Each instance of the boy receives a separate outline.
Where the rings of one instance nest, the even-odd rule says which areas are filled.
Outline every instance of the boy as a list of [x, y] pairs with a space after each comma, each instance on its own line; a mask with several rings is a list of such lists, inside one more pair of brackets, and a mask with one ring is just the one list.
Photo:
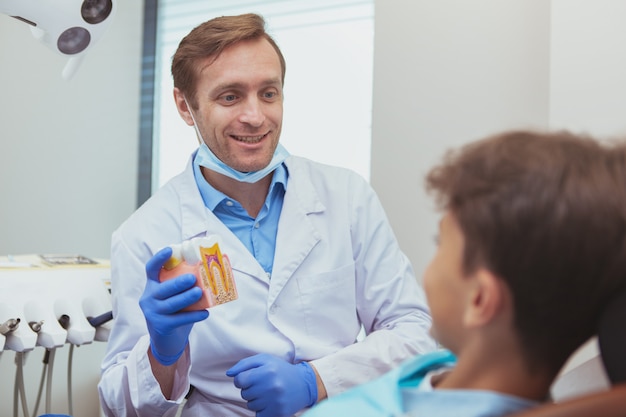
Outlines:
[[433, 319], [432, 335], [448, 350], [418, 356], [382, 377], [330, 399], [306, 413], [306, 417], [356, 415], [361, 416], [502, 416], [534, 406], [548, 398], [551, 384], [568, 357], [595, 332], [598, 318], [611, 296], [624, 288], [626, 279], [626, 144], [608, 147], [592, 139], [565, 132], [545, 133], [517, 131], [500, 134], [468, 145], [446, 156], [443, 163], [431, 170], [426, 179], [427, 189], [435, 194], [439, 208], [443, 210], [437, 252], [424, 275], [424, 284]]

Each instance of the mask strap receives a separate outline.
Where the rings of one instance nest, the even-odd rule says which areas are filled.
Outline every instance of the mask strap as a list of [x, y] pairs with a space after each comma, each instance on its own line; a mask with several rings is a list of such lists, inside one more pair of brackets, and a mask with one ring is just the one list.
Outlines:
[[200, 145], [205, 142], [201, 134], [197, 125], [197, 123], [188, 101], [184, 95], [183, 96], [184, 100], [186, 104], [190, 115], [194, 124], [194, 129], [196, 133], [197, 137], [197, 139]]

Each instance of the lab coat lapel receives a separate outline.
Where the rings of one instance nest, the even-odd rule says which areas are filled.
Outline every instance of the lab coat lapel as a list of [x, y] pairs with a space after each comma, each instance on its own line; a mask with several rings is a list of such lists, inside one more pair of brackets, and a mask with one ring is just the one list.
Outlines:
[[180, 177], [176, 177], [174, 181], [178, 182], [174, 185], [179, 191], [178, 197], [181, 210], [181, 226], [182, 240], [187, 240], [197, 236], [203, 235], [207, 227], [207, 223], [205, 214], [207, 210], [205, 206], [195, 181], [192, 163], [194, 154], [190, 158], [184, 173]]
[[309, 217], [310, 213], [318, 213], [324, 211], [325, 207], [321, 202], [315, 189], [309, 178], [309, 173], [304, 171], [294, 158], [290, 157], [287, 161], [287, 166], [290, 173], [278, 227], [273, 272], [271, 279], [269, 298], [268, 302], [271, 306], [287, 282], [320, 240], [320, 235]]

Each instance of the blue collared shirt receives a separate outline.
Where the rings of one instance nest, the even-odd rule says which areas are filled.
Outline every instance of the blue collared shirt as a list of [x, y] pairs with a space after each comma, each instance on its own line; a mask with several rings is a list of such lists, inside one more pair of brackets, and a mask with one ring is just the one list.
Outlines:
[[274, 170], [272, 181], [264, 205], [256, 218], [250, 217], [247, 212], [239, 202], [212, 187], [203, 176], [200, 167], [196, 162], [194, 157], [193, 167], [195, 180], [206, 207], [213, 212], [220, 221], [231, 230], [246, 247], [268, 274], [272, 273], [275, 250], [277, 230], [287, 184], [288, 172], [283, 163]]

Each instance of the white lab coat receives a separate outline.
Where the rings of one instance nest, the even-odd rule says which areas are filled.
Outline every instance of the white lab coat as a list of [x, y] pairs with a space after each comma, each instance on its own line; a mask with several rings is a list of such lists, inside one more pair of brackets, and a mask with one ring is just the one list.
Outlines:
[[[291, 155], [286, 161], [289, 177], [278, 227], [273, 273], [271, 279], [239, 240], [204, 205], [194, 179], [191, 161], [184, 172], [167, 183], [113, 234], [111, 260], [113, 308], [115, 323], [109, 339], [99, 389], [106, 416], [142, 416], [173, 415], [191, 383], [196, 389], [185, 407], [183, 416], [253, 416], [225, 371], [241, 359], [262, 352], [271, 353], [291, 362], [312, 361], [330, 396], [380, 375], [416, 353], [434, 350], [435, 344], [428, 334], [431, 322], [423, 294], [417, 283], [410, 263], [399, 247], [379, 200], [367, 182], [349, 170], [320, 164]], [[193, 326], [188, 352], [178, 364], [179, 377], [174, 388], [173, 401], [166, 401], [152, 375], [147, 357], [149, 342], [144, 318], [138, 304], [145, 285], [145, 264], [155, 252], [165, 246], [208, 233], [221, 235], [222, 247], [231, 262], [239, 295], [238, 300], [211, 308], [209, 318]], [[367, 335], [363, 341], [355, 343], [362, 324]]]

